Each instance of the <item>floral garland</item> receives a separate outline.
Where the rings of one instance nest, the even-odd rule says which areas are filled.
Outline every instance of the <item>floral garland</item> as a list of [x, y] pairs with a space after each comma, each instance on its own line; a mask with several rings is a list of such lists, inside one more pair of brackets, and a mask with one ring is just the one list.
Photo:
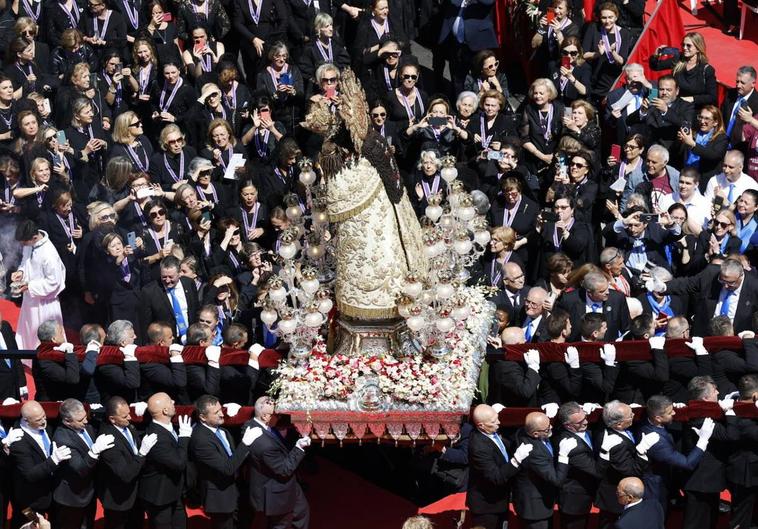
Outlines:
[[408, 357], [396, 358], [389, 353], [382, 356], [365, 356], [329, 355], [322, 339], [316, 343], [305, 365], [293, 366], [284, 359], [275, 371], [278, 376], [269, 393], [277, 398], [279, 408], [291, 410], [308, 410], [349, 409], [348, 401], [364, 376], [376, 379], [383, 396], [391, 401], [391, 409], [417, 410], [468, 410], [476, 390], [480, 367], [486, 352], [486, 341], [495, 307], [485, 299], [484, 289], [480, 287], [462, 287], [461, 292], [471, 310], [470, 315], [446, 335], [446, 342], [452, 351], [446, 358], [436, 359], [420, 354]]

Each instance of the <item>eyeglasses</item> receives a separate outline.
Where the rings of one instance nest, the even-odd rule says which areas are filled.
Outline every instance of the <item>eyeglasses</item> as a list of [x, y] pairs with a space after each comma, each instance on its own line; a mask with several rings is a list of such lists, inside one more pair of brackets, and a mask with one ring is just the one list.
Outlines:
[[322, 82], [328, 84], [336, 84], [337, 81], [337, 77], [329, 77], [327, 78], [322, 78]]
[[561, 54], [564, 56], [570, 56], [574, 57], [578, 56], [578, 50], [567, 50], [565, 49], [561, 51]]
[[698, 118], [699, 121], [712, 121], [715, 119], [711, 116], [707, 116], [702, 115], [698, 116]]
[[185, 139], [182, 137], [178, 137], [180, 138], [169, 139], [165, 142], [170, 145], [171, 145], [184, 143]]
[[166, 212], [166, 210], [162, 208], [160, 210], [154, 211], [150, 213], [150, 219], [154, 219], [160, 216], [165, 216]]
[[542, 304], [542, 302], [537, 302], [532, 300], [526, 299], [525, 301], [525, 305], [532, 306], [541, 306]]
[[627, 144], [625, 144], [624, 147], [625, 150], [636, 150], [641, 148], [641, 146], [631, 143]]
[[202, 170], [198, 173], [198, 177], [207, 177], [211, 175], [212, 170], [210, 169], [204, 169], [206, 170]]
[[417, 80], [418, 76], [418, 75], [409, 74], [405, 74], [401, 76], [403, 80]]
[[724, 222], [716, 220], [714, 220], [714, 226], [718, 226], [723, 228], [727, 228], [731, 226], [733, 224], [730, 222]]
[[571, 161], [573, 162], [570, 162], [569, 166], [572, 167], [586, 168], [587, 166], [586, 164], [575, 162]]
[[[521, 275], [513, 277], [510, 277], [506, 278], [506, 280], [511, 281], [516, 281], [520, 280], [524, 278], [524, 274], [521, 274]], [[498, 239], [493, 239], [496, 240]], [[498, 241], [501, 242], [503, 241]]]
[[101, 221], [114, 220], [116, 219], [116, 213], [114, 212], [115, 213], [110, 213], [104, 214], [99, 217]]
[[370, 115], [374, 118], [382, 118], [386, 117], [386, 112], [382, 112], [380, 113], [373, 113]]
[[130, 128], [135, 128], [142, 127], [142, 123], [141, 121], [137, 121], [133, 123], [128, 124]]
[[495, 62], [489, 65], [485, 66], [484, 65], [484, 69], [494, 69], [498, 67], [499, 66], [499, 62], [497, 59]]

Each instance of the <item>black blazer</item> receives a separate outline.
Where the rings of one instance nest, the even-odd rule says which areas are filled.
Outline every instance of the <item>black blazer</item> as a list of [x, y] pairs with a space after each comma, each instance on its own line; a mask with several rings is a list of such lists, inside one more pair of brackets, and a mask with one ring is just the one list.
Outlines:
[[[468, 452], [469, 475], [466, 504], [473, 514], [507, 513], [512, 482], [511, 479], [520, 471], [510, 461], [506, 461], [498, 447], [493, 440], [475, 428], [469, 437]], [[507, 450], [509, 443], [501, 436]]]
[[[497, 309], [504, 310], [509, 314], [509, 325], [513, 326], [517, 326], [521, 324], [521, 319], [525, 300], [531, 287], [525, 286], [518, 293], [518, 304], [514, 306], [512, 301], [505, 289], [500, 290], [490, 301], [496, 305]], [[490, 269], [488, 266], [485, 270], [486, 277], [485, 284], [489, 284], [489, 273]]]
[[[7, 398], [13, 398], [20, 401], [20, 395], [19, 388], [27, 386], [23, 365], [20, 360], [12, 358], [10, 368], [4, 359], [0, 359], [0, 403]], [[11, 326], [8, 322], [3, 320], [0, 324], [0, 331], [4, 340], [8, 350], [18, 350], [15, 334]]]
[[209, 395], [218, 396], [220, 392], [220, 368], [207, 365], [187, 365], [186, 368], [187, 377], [186, 386], [180, 393], [178, 402], [182, 404], [191, 404], [198, 398], [203, 395]]
[[[488, 401], [492, 403], [501, 403], [506, 406], [533, 407], [537, 406], [537, 390], [541, 380], [540, 374], [532, 369], [528, 368], [522, 363], [509, 360], [498, 360], [490, 366], [489, 377], [490, 379]], [[488, 352], [494, 351], [492, 347], [488, 346]]]
[[245, 460], [249, 453], [249, 447], [241, 443], [235, 448], [233, 439], [229, 432], [223, 429], [232, 451], [232, 456], [228, 456], [226, 451], [219, 438], [209, 428], [197, 422], [190, 439], [189, 450], [191, 459], [195, 464], [197, 471], [197, 481], [201, 502], [206, 513], [232, 513], [236, 510], [239, 493], [236, 483], [237, 471]]
[[101, 401], [105, 403], [113, 396], [120, 396], [129, 402], [133, 402], [136, 392], [140, 385], [140, 371], [138, 361], [130, 360], [132, 361], [124, 361], [121, 365], [117, 364], [109, 364], [97, 366], [95, 373], [95, 382], [101, 397]]
[[622, 443], [612, 448], [609, 453], [609, 460], [598, 459], [597, 466], [600, 476], [596, 498], [594, 503], [599, 509], [613, 513], [619, 513], [623, 510], [618, 502], [616, 494], [616, 488], [620, 480], [627, 477], [641, 477], [648, 467], [648, 462], [637, 455], [635, 444], [624, 434], [614, 430], [606, 428], [597, 439], [596, 444], [601, 445], [605, 435], [616, 435], [622, 439]]
[[79, 383], [80, 376], [79, 363], [75, 353], [65, 354], [63, 364], [48, 360], [33, 360], [32, 367], [32, 374], [35, 381], [36, 389], [36, 399], [39, 401], [60, 401], [64, 400], [74, 393], [76, 387]]
[[668, 149], [672, 154], [671, 159], [675, 161], [677, 154], [681, 153], [681, 142], [678, 141], [677, 134], [682, 126], [683, 122], [687, 121], [692, 125], [694, 121], [694, 105], [677, 97], [669, 106], [665, 116], [656, 108], [651, 106], [643, 117], [641, 108], [627, 117], [627, 124], [631, 125], [639, 123], [644, 125], [646, 134], [650, 141], [660, 144]]
[[612, 395], [616, 399], [626, 403], [633, 403], [644, 404], [650, 396], [661, 393], [662, 385], [669, 380], [669, 367], [668, 358], [665, 352], [659, 349], [651, 349], [652, 361], [630, 361], [622, 362]]
[[572, 259], [575, 268], [589, 261], [594, 253], [594, 242], [592, 236], [592, 231], [590, 225], [583, 221], [576, 219], [570, 230], [568, 237], [560, 242], [560, 247], [556, 249], [553, 238], [555, 226], [553, 222], [548, 222], [544, 224], [541, 233], [541, 240], [542, 258], [541, 267], [543, 277], [547, 277], [547, 261], [552, 254], [560, 252], [565, 253], [568, 257]]
[[[605, 337], [607, 341], [614, 341], [619, 335], [628, 330], [631, 320], [625, 296], [614, 290], [610, 290], [608, 299], [603, 302], [602, 310], [607, 322], [608, 327]], [[568, 341], [580, 341], [581, 320], [586, 311], [587, 291], [581, 287], [570, 292], [563, 293], [558, 300], [558, 306], [570, 313], [572, 325], [572, 333]]]
[[[143, 328], [143, 336], [147, 336], [147, 328], [152, 321], [163, 321], [169, 323], [172, 327], [176, 328], [176, 321], [173, 309], [167, 293], [163, 285], [160, 281], [155, 281], [143, 287], [142, 294], [142, 301], [141, 324]], [[197, 314], [200, 307], [198, 297], [197, 289], [194, 282], [190, 279], [181, 276], [179, 284], [183, 288], [187, 304], [187, 325], [188, 327], [197, 321]]]
[[[305, 451], [295, 447], [290, 450], [278, 435], [265, 429], [264, 434], [254, 442], [250, 449], [252, 461], [249, 482], [249, 495], [252, 506], [257, 512], [262, 512], [267, 516], [276, 516], [294, 511], [297, 502], [299, 485], [295, 475], [298, 466], [305, 456]], [[243, 426], [243, 431], [248, 427], [261, 427], [256, 421], [250, 420]]]
[[[725, 130], [728, 125], [736, 102], [739, 97], [735, 89], [731, 89], [727, 93], [721, 107]], [[729, 138], [729, 143], [736, 148], [745, 152], [747, 147], [742, 138], [742, 131], [745, 124], [737, 116]], [[758, 92], [754, 89], [747, 101], [749, 107], [755, 114], [758, 110]]]
[[590, 512], [596, 493], [598, 481], [600, 477], [593, 449], [586, 442], [582, 435], [573, 433], [566, 430], [562, 430], [557, 434], [555, 446], [563, 439], [577, 438], [577, 447], [569, 453], [569, 466], [567, 476], [558, 493], [559, 512], [572, 515], [582, 515]]
[[187, 384], [187, 376], [185, 362], [169, 362], [169, 364], [153, 363], [142, 363], [139, 365], [140, 373], [140, 385], [137, 394], [137, 401], [146, 401], [152, 395], [159, 392], [166, 392], [173, 400], [178, 400], [181, 393], [185, 388]]
[[[555, 403], [560, 404], [570, 401], [577, 401], [581, 392], [583, 381], [583, 374], [581, 368], [572, 368], [567, 364], [563, 362], [550, 362], [541, 367], [541, 382], [538, 389], [538, 403], [541, 405], [549, 403]], [[543, 327], [545, 319], [544, 316], [539, 327]], [[542, 335], [547, 337], [546, 328]]]
[[[698, 301], [694, 308], [693, 335], [704, 336], [708, 334], [708, 327], [719, 301], [722, 286], [719, 281], [720, 267], [715, 265], [711, 265], [698, 275], [689, 277], [675, 278], [667, 284], [667, 292], [683, 295], [686, 293], [695, 296]], [[752, 330], [752, 316], [758, 302], [758, 281], [753, 275], [745, 273], [743, 282], [733, 323], [734, 330], [736, 334], [746, 330]]]
[[727, 464], [726, 475], [728, 482], [732, 485], [737, 485], [743, 487], [755, 487], [758, 483], [758, 455], [755, 450], [756, 442], [758, 442], [758, 426], [753, 418], [727, 417], [727, 429], [731, 437], [737, 440], [730, 446], [730, 453]]
[[[12, 502], [14, 509], [31, 508], [38, 512], [48, 511], [52, 505], [52, 498], [59, 469], [43, 450], [25, 431], [20, 440], [12, 444], [10, 448], [10, 467], [14, 469], [12, 473]], [[52, 445], [52, 437], [48, 434]]]
[[[726, 472], [726, 464], [732, 449], [732, 442], [739, 440], [734, 431], [730, 431], [728, 427], [720, 422], [716, 422], [714, 431], [707, 448], [699, 464], [691, 471], [686, 474], [683, 490], [714, 494], [718, 494], [727, 487]], [[682, 443], [683, 451], [688, 454], [693, 450], [697, 442], [698, 438], [692, 428], [701, 428], [704, 418], [688, 420], [687, 427], [683, 428]]]
[[155, 432], [158, 438], [157, 442], [148, 455], [145, 462], [139, 484], [138, 497], [145, 503], [156, 506], [163, 506], [173, 504], [181, 499], [184, 486], [184, 478], [188, 455], [189, 437], [181, 437], [177, 439], [164, 427], [152, 422], [145, 431], [145, 436]]
[[[534, 236], [534, 229], [536, 225], [536, 220], [540, 210], [539, 204], [522, 194], [521, 202], [518, 207], [510, 226], [517, 234], [519, 238]], [[501, 194], [495, 197], [491, 197], [491, 207], [488, 213], [490, 226], [504, 226], [504, 216], [506, 204]], [[525, 264], [530, 262], [529, 256], [531, 244], [528, 243], [515, 251]], [[531, 262], [535, 263], [536, 259], [532, 259]]]
[[664, 514], [660, 503], [653, 500], [643, 500], [642, 502], [622, 511], [619, 518], [614, 525], [614, 529], [637, 529], [641, 527], [648, 529], [664, 529]]
[[[520, 471], [516, 477], [513, 492], [513, 501], [516, 512], [522, 519], [537, 520], [552, 518], [558, 490], [562, 485], [568, 473], [569, 465], [561, 462], [556, 463], [553, 456], [542, 441], [531, 437], [522, 430], [516, 436], [517, 441], [531, 444], [533, 448], [529, 457], [522, 462]], [[554, 451], [557, 457], [557, 447]]]
[[682, 69], [674, 75], [678, 87], [680, 97], [693, 97], [693, 103], [695, 107], [699, 108], [705, 105], [717, 103], [717, 82], [715, 68], [711, 65], [707, 63], [698, 63], [692, 70]]
[[[58, 446], [65, 445], [71, 449], [71, 458], [59, 464], [58, 481], [52, 497], [55, 503], [63, 506], [83, 508], [89, 505], [94, 497], [94, 480], [95, 470], [98, 460], [89, 455], [90, 448], [77, 432], [61, 424], [57, 429], [52, 439]], [[94, 443], [96, 435], [92, 426], [86, 426], [85, 429]]]
[[[101, 454], [99, 458], [100, 462], [97, 469], [96, 486], [99, 498], [105, 510], [122, 511], [128, 511], [133, 507], [136, 500], [140, 474], [145, 463], [145, 458], [135, 453], [121, 430], [109, 423], [105, 423], [100, 430], [100, 434], [111, 434], [114, 438], [114, 446]], [[140, 444], [140, 437], [134, 427], [130, 425], [129, 427], [133, 440], [138, 451]]]
[[711, 353], [711, 364], [712, 376], [718, 388], [720, 395], [726, 395], [737, 390], [737, 383], [742, 376], [749, 373], [758, 373], [758, 343], [754, 337], [749, 339], [743, 339], [743, 345], [744, 351], [742, 355], [736, 352], [728, 350], [722, 350]]

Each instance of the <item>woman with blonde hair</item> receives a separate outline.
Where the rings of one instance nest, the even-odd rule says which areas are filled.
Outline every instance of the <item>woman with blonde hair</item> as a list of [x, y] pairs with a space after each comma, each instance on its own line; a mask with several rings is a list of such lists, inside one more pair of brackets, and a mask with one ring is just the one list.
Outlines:
[[114, 143], [109, 153], [109, 157], [118, 156], [125, 156], [131, 163], [134, 171], [141, 172], [148, 172], [150, 168], [150, 160], [153, 154], [151, 143], [144, 134], [143, 125], [142, 121], [134, 111], [127, 111], [117, 116], [112, 135]]
[[729, 141], [726, 135], [724, 122], [720, 110], [714, 105], [708, 104], [699, 109], [696, 122], [688, 130], [683, 126], [677, 133], [678, 138], [685, 147], [684, 160], [684, 165], [698, 168], [700, 175], [699, 180], [702, 191], [704, 190], [710, 178], [715, 175], [720, 173], [722, 168], [722, 162], [727, 151]]
[[559, 92], [559, 96], [562, 102], [567, 105], [580, 98], [584, 98], [589, 94], [591, 86], [592, 68], [584, 59], [584, 51], [581, 44], [581, 40], [576, 36], [567, 36], [560, 46], [560, 61], [553, 63], [549, 70], [549, 74]]
[[557, 100], [558, 92], [552, 81], [545, 78], [539, 78], [532, 83], [528, 92], [529, 103], [524, 106], [520, 127], [520, 136], [523, 143], [522, 147], [527, 153], [527, 165], [533, 174], [547, 169], [553, 160], [553, 155], [563, 130], [564, 104]]
[[500, 289], [504, 288], [504, 278], [503, 269], [507, 263], [512, 262], [518, 264], [523, 270], [524, 264], [520, 257], [514, 252], [517, 234], [511, 227], [503, 226], [499, 226], [491, 229], [491, 237], [487, 254], [482, 261], [483, 275], [485, 284]]
[[701, 231], [698, 241], [698, 247], [705, 248], [706, 260], [710, 260], [736, 253], [741, 253], [740, 249], [742, 245], [742, 241], [737, 234], [737, 220], [735, 215], [730, 209], [724, 208], [719, 211], [711, 221], [711, 229]]
[[679, 60], [673, 68], [672, 74], [676, 80], [679, 91], [679, 98], [694, 104], [696, 108], [706, 105], [715, 105], [717, 101], [717, 81], [714, 67], [710, 65], [706, 52], [706, 45], [704, 37], [699, 32], [688, 32], [683, 39]]
[[29, 180], [31, 185], [27, 187], [18, 187], [13, 192], [13, 196], [20, 209], [22, 216], [32, 219], [37, 219], [41, 211], [49, 211], [52, 207], [51, 197], [54, 189], [69, 189], [68, 184], [58, 179], [52, 179], [52, 168], [50, 163], [46, 158], [38, 157], [32, 161], [29, 172]]

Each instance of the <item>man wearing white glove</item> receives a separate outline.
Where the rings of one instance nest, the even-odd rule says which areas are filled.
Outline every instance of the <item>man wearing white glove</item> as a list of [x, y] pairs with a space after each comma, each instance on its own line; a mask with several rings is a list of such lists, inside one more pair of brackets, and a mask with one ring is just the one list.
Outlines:
[[559, 489], [557, 501], [562, 522], [567, 522], [567, 527], [585, 527], [597, 491], [597, 482], [599, 475], [595, 458], [593, 440], [588, 430], [587, 412], [577, 402], [567, 402], [561, 405], [556, 416], [555, 423], [561, 426], [556, 438], [559, 448], [562, 442], [569, 440], [576, 441], [576, 446], [566, 454], [569, 468], [566, 479]]
[[207, 362], [205, 365], [191, 364], [186, 365], [187, 379], [186, 391], [180, 401], [182, 403], [194, 402], [203, 395], [220, 395], [221, 370], [219, 365], [220, 355], [220, 349], [212, 344], [212, 331], [206, 324], [196, 323], [189, 326], [186, 336], [186, 346], [194, 345], [204, 347]]
[[59, 413], [60, 427], [54, 432], [53, 441], [59, 446], [68, 446], [71, 451], [70, 459], [60, 464], [57, 473], [57, 484], [52, 496], [57, 506], [53, 526], [68, 529], [78, 529], [84, 521], [90, 527], [94, 522], [94, 513], [89, 507], [95, 496], [95, 470], [100, 454], [113, 446], [113, 437], [107, 434], [97, 437], [94, 430], [88, 423], [88, 413], [81, 401], [74, 399], [66, 399], [60, 404]]
[[480, 404], [473, 410], [472, 421], [475, 428], [470, 434], [468, 449], [469, 477], [466, 503], [472, 515], [472, 524], [488, 528], [500, 528], [507, 519], [509, 500], [513, 479], [523, 462], [530, 457], [533, 446], [529, 443], [522, 444], [511, 453], [506, 448], [509, 443], [501, 437], [498, 431], [500, 425], [497, 411], [486, 404]]
[[[268, 527], [289, 527], [304, 529], [308, 527], [309, 519], [309, 505], [295, 475], [298, 466], [304, 457], [307, 441], [301, 438], [293, 449], [288, 449], [279, 433], [271, 423], [275, 409], [275, 402], [268, 397], [261, 397], [256, 400], [254, 418], [247, 422], [243, 429], [260, 427], [264, 433], [248, 447], [251, 455], [249, 490], [251, 503], [254, 509], [266, 517]], [[276, 494], [269, 493], [274, 481], [276, 481]], [[240, 526], [246, 527], [246, 521], [241, 520]]]
[[[26, 386], [26, 379], [24, 371], [24, 367], [20, 359], [0, 359], [0, 403], [6, 399], [12, 398], [18, 401], [28, 396], [28, 389]], [[0, 350], [18, 350], [15, 334], [10, 324], [2, 318], [2, 313], [0, 313]]]
[[56, 344], [54, 349], [63, 355], [63, 362], [50, 360], [39, 360], [33, 364], [32, 371], [36, 387], [35, 398], [39, 401], [61, 401], [78, 393], [80, 380], [80, 366], [72, 345], [65, 343], [65, 333], [62, 326], [56, 320], [50, 320], [42, 323], [36, 331], [41, 343]]
[[[644, 403], [647, 398], [661, 392], [662, 385], [669, 381], [669, 360], [664, 349], [666, 341], [666, 336], [655, 336], [656, 330], [656, 321], [651, 314], [642, 314], [633, 320], [630, 329], [630, 335], [633, 340], [647, 340], [650, 347], [651, 360], [632, 360], [623, 362], [611, 394], [613, 398], [629, 404], [635, 403], [640, 404]], [[615, 502], [615, 483], [612, 491]]]
[[143, 436], [141, 442], [139, 433], [131, 424], [131, 416], [129, 404], [122, 397], [113, 397], [105, 405], [105, 422], [101, 428], [101, 434], [113, 435], [114, 447], [100, 454], [98, 468], [100, 480], [99, 498], [103, 506], [109, 529], [127, 529], [140, 526], [143, 515], [141, 510], [135, 506], [139, 477], [145, 463], [146, 457], [157, 442], [157, 435], [153, 433]]
[[[582, 387], [582, 372], [580, 364], [579, 353], [576, 347], [568, 346], [564, 353], [564, 363], [556, 362], [547, 363], [542, 370], [542, 380], [538, 389], [538, 401], [554, 403], [570, 401], [579, 397]], [[565, 310], [557, 308], [546, 318], [545, 328], [551, 343], [557, 343], [564, 344], [571, 333], [571, 323], [569, 315]], [[547, 413], [551, 419], [559, 407], [555, 404], [553, 413]]]
[[[508, 406], [533, 407], [537, 405], [537, 390], [541, 380], [539, 372], [540, 368], [540, 359], [538, 351], [530, 350], [523, 354], [523, 362], [511, 360], [499, 360], [490, 366], [490, 379], [488, 400], [502, 403]], [[501, 334], [502, 346], [521, 344], [525, 343], [523, 330], [518, 327], [506, 327]]]
[[172, 420], [176, 414], [175, 403], [166, 393], [157, 393], [148, 399], [148, 412], [152, 419], [145, 432], [146, 435], [156, 434], [157, 441], [147, 455], [139, 480], [138, 495], [148, 516], [151, 526], [166, 527], [184, 527], [186, 523], [186, 515], [182, 498], [184, 478], [188, 457], [188, 447], [192, 428], [188, 417], [179, 417], [178, 423], [179, 431], [178, 436], [172, 424]]
[[[212, 527], [218, 529], [234, 529], [234, 514], [237, 507], [239, 494], [236, 483], [238, 471], [250, 452], [250, 447], [254, 441], [246, 432], [247, 437], [237, 447], [230, 433], [222, 427], [225, 419], [222, 405], [215, 396], [206, 395], [200, 397], [195, 404], [197, 411], [199, 422], [192, 432], [189, 448], [190, 455], [196, 466], [198, 485], [201, 495], [200, 500], [205, 512], [211, 519]], [[259, 429], [258, 436], [263, 432]]]
[[106, 402], [113, 396], [119, 396], [129, 401], [133, 401], [136, 390], [140, 387], [140, 370], [138, 361], [136, 357], [136, 334], [132, 323], [126, 320], [116, 320], [109, 325], [106, 332], [105, 344], [109, 345], [118, 346], [123, 355], [123, 363], [98, 365], [95, 371], [95, 381], [101, 397], [101, 402]]
[[174, 338], [172, 326], [162, 322], [152, 322], [147, 329], [147, 338], [150, 345], [168, 347], [169, 360], [168, 364], [154, 362], [140, 363], [140, 385], [137, 395], [137, 400], [146, 401], [153, 393], [164, 392], [176, 401], [180, 401], [187, 384], [187, 373], [182, 354], [183, 345], [173, 343]]
[[562, 446], [554, 448], [551, 442], [552, 426], [546, 414], [538, 412], [531, 412], [526, 416], [524, 428], [517, 433], [516, 440], [533, 445], [533, 449], [529, 457], [522, 465], [522, 470], [516, 475], [513, 492], [513, 501], [517, 515], [530, 527], [548, 527], [547, 522], [553, 517], [553, 506], [556, 501], [559, 488], [563, 485], [569, 469], [568, 462], [568, 453], [577, 446], [574, 439], [566, 439]]
[[[689, 357], [679, 356], [669, 358], [669, 379], [663, 388], [662, 393], [670, 397], [675, 403], [674, 407], [678, 408], [676, 403], [686, 402], [689, 398], [689, 393], [687, 387], [694, 374], [703, 372], [710, 373], [713, 360], [705, 348], [701, 337], [692, 337], [690, 341], [684, 344], [695, 354]], [[690, 323], [684, 316], [669, 317], [666, 335], [669, 339], [682, 338], [686, 340], [690, 338]]]
[[673, 420], [676, 413], [671, 399], [660, 394], [647, 399], [647, 411], [648, 421], [644, 421], [640, 429], [641, 434], [657, 433], [660, 439], [646, 452], [651, 465], [651, 471], [643, 476], [648, 497], [659, 501], [666, 514], [669, 501], [669, 495], [674, 471], [678, 469], [691, 472], [696, 468], [702, 459], [713, 431], [714, 424], [712, 419], [705, 419], [701, 428], [696, 432], [697, 436], [696, 446], [686, 455], [677, 450], [672, 436], [666, 428]]
[[640, 456], [636, 449], [637, 438], [630, 430], [634, 421], [634, 414], [632, 408], [626, 404], [616, 400], [606, 403], [603, 407], [603, 420], [605, 427], [598, 439], [600, 444], [598, 466], [599, 478], [596, 497], [594, 503], [600, 509], [598, 527], [611, 527], [622, 511], [616, 496], [616, 488], [620, 480], [627, 477], [642, 477], [649, 465], [648, 461]]

